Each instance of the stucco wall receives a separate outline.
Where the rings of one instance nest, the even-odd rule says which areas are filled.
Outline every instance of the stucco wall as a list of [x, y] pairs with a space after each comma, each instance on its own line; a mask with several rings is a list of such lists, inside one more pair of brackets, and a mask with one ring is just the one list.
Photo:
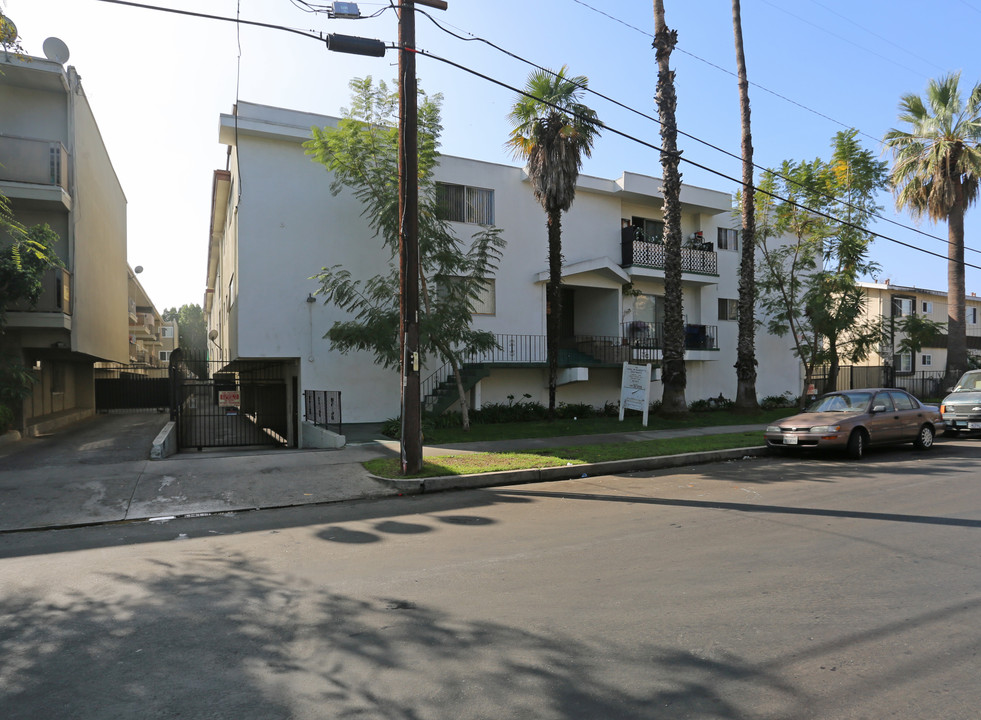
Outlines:
[[[325, 124], [330, 119], [240, 103], [237, 157], [233, 153], [233, 206], [240, 189], [241, 197], [227, 219], [211, 326], [228, 324], [227, 307], [234, 307], [232, 330], [223, 331], [233, 355], [248, 358], [300, 358], [300, 389], [342, 390], [345, 422], [376, 421], [399, 414], [399, 379], [396, 371], [379, 368], [368, 353], [337, 354], [322, 336], [344, 314], [320, 301], [308, 303], [305, 298], [319, 286], [311, 277], [323, 266], [342, 265], [358, 278], [378, 273], [391, 256], [371, 234], [358, 204], [349, 193], [330, 194], [328, 172], [305, 155], [301, 143], [309, 134], [301, 123]], [[444, 156], [436, 173], [439, 181], [494, 189], [495, 221], [508, 244], [495, 277], [496, 313], [476, 316], [474, 326], [498, 334], [545, 335], [545, 285], [541, 274], [548, 270], [545, 216], [520, 168]], [[620, 292], [626, 278], [641, 292], [663, 296], [663, 271], [639, 271], [630, 279], [620, 268], [620, 219], [635, 216], [660, 218], [660, 197], [623, 193], [618, 182], [586, 177], [571, 210], [563, 219], [563, 253], [566, 266], [584, 263], [593, 268], [567, 279], [577, 292], [575, 330], [584, 334], [618, 335], [625, 308]], [[718, 251], [718, 276], [686, 274], [683, 309], [689, 323], [717, 326], [720, 350], [688, 363], [688, 400], [735, 395], [736, 322], [718, 320], [717, 298], [738, 298], [738, 252]], [[759, 334], [756, 342], [760, 371], [757, 388], [760, 396], [798, 391], [799, 371], [786, 340]], [[708, 242], [716, 242], [716, 228], [731, 226], [727, 195], [694, 187], [688, 195], [701, 205], [687, 206], [682, 219], [685, 236], [700, 229]], [[496, 371], [481, 383], [481, 400], [505, 402], [507, 395], [529, 393], [538, 401], [548, 400], [544, 369]], [[618, 369], [590, 369], [590, 382], [559, 387], [559, 401], [601, 404], [619, 397]], [[628, 176], [621, 185], [655, 193], [656, 179]], [[459, 238], [467, 240], [479, 226], [451, 223]], [[660, 383], [656, 383], [651, 396], [660, 397]], [[233, 272], [235, 279], [230, 297], [228, 285]], [[435, 365], [423, 371], [423, 378], [436, 369]], [[234, 142], [226, 131], [222, 141]]]
[[73, 318], [72, 349], [107, 361], [128, 362], [128, 313], [126, 200], [105, 148], [93, 115], [84, 95], [76, 94], [74, 119], [76, 139], [74, 151], [75, 185], [73, 194], [75, 230], [73, 269]]

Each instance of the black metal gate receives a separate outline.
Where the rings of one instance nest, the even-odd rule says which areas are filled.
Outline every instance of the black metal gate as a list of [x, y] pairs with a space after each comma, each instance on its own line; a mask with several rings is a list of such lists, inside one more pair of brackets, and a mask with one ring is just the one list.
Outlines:
[[140, 364], [98, 363], [94, 369], [95, 405], [97, 412], [163, 412], [170, 407], [170, 398], [168, 368]]
[[230, 363], [175, 349], [170, 362], [171, 415], [175, 422], [179, 449], [214, 447], [269, 446], [287, 446], [289, 442], [287, 399], [287, 384], [281, 364], [257, 361], [235, 361]]

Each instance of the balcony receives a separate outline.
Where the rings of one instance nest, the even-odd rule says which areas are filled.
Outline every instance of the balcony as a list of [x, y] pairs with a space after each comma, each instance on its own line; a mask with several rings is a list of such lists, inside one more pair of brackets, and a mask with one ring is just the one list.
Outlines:
[[146, 313], [137, 313], [137, 319], [135, 323], [130, 320], [129, 331], [134, 337], [141, 340], [157, 340], [157, 334], [156, 325], [153, 315]]
[[[634, 323], [624, 323], [622, 336], [574, 336], [560, 340], [559, 366], [564, 367], [615, 365], [625, 362], [661, 360], [663, 350], [663, 323]], [[546, 335], [518, 335], [508, 334], [495, 336], [499, 347], [483, 353], [476, 353], [463, 359], [465, 363], [473, 363], [520, 366], [525, 365], [541, 365], [546, 363]], [[694, 324], [685, 324], [685, 340], [686, 360], [706, 359], [708, 353], [702, 354], [697, 351], [718, 352], [717, 326]]]
[[18, 137], [2, 136], [0, 140], [0, 158], [4, 159], [0, 167], [0, 183], [17, 183], [26, 186], [42, 186], [33, 188], [25, 187], [5, 187], [5, 193], [10, 197], [31, 200], [60, 202], [67, 208], [70, 204], [68, 193], [68, 154], [61, 142], [52, 140], [38, 140]]
[[24, 300], [13, 304], [10, 308], [10, 312], [43, 313], [60, 313], [66, 315], [71, 315], [71, 274], [68, 270], [61, 268], [48, 268], [41, 279], [42, 291], [36, 306], [30, 307]]
[[[660, 240], [646, 236], [639, 232], [633, 238], [626, 236], [621, 240], [622, 267], [637, 266], [663, 270], [665, 266], [666, 254], [666, 247]], [[681, 247], [681, 267], [683, 272], [718, 276], [717, 254], [712, 243], [702, 242]]]

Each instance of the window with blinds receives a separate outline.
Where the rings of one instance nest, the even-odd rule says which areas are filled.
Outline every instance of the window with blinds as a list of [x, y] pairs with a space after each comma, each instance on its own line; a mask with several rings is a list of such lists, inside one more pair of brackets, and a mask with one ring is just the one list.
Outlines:
[[442, 220], [484, 225], [494, 225], [494, 190], [444, 183], [436, 183], [436, 196], [439, 215]]

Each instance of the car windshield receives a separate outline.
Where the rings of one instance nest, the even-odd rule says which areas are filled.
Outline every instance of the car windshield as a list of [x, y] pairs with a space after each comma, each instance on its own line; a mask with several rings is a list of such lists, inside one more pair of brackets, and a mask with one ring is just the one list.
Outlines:
[[825, 395], [807, 407], [806, 412], [860, 412], [866, 409], [871, 399], [871, 394], [867, 392], [844, 392]]
[[962, 376], [954, 389], [955, 392], [981, 390], [981, 371], [969, 371]]

